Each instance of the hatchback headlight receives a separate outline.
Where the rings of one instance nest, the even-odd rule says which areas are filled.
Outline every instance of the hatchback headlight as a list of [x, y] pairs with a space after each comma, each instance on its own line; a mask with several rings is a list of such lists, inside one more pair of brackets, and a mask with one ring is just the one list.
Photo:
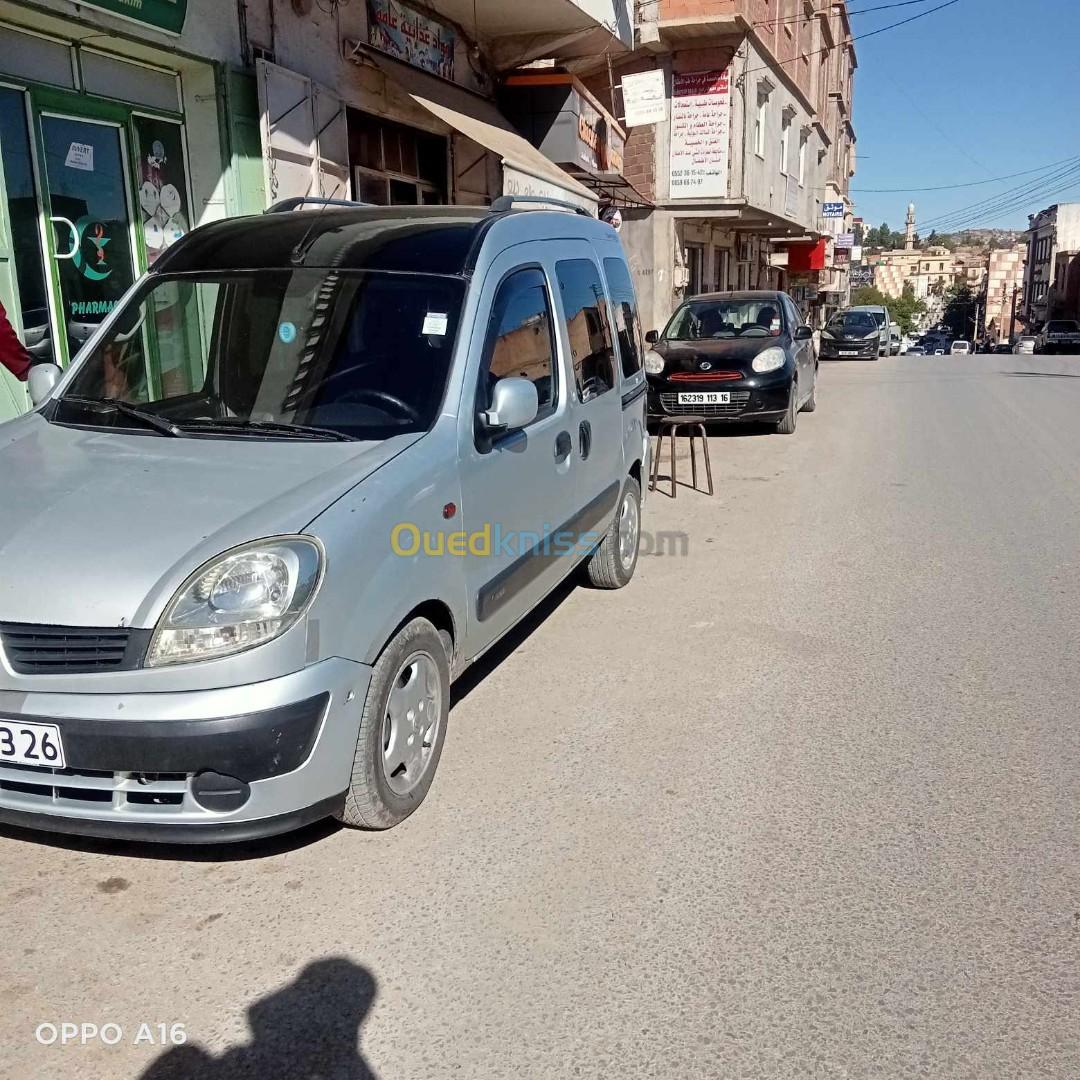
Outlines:
[[654, 350], [651, 350], [646, 353], [644, 360], [645, 371], [649, 374], [658, 375], [663, 372], [665, 365], [665, 360], [663, 356]]
[[765, 373], [777, 370], [783, 367], [786, 362], [786, 355], [783, 349], [779, 347], [770, 347], [759, 353], [752, 361], [752, 370], [758, 373]]
[[876, 339], [880, 340], [882, 336], [880, 331], [875, 331], [865, 336], [864, 340], [871, 340]]
[[833, 334], [826, 329], [821, 331], [822, 338], [830, 340], [835, 340]]
[[171, 601], [157, 624], [146, 661], [148, 667], [200, 661], [235, 654], [275, 639], [291, 627], [307, 609], [321, 579], [324, 560], [321, 546], [312, 538], [282, 537], [258, 541], [227, 551], [202, 566], [184, 582]]

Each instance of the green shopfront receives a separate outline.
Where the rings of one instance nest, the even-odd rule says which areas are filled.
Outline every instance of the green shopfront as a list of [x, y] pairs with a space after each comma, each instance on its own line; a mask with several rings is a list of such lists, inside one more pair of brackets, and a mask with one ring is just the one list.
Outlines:
[[[139, 275], [192, 226], [214, 217], [261, 208], [263, 199], [254, 90], [224, 62], [186, 55], [181, 48], [187, 0], [105, 0], [76, 9], [87, 25], [76, 25], [71, 18], [0, 1], [0, 300], [32, 356], [65, 365]], [[0, 369], [0, 421], [28, 407], [24, 387]], [[94, 33], [96, 19], [107, 25], [109, 33]]]

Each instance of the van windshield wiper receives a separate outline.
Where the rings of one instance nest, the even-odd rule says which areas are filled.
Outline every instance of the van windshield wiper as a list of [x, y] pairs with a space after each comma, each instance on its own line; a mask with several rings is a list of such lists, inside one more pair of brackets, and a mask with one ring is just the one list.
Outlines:
[[356, 441], [355, 437], [333, 429], [314, 426], [281, 422], [254, 420], [232, 417], [202, 418], [183, 419], [183, 430], [245, 434], [249, 433], [253, 435], [265, 434], [330, 441]]
[[115, 398], [93, 399], [89, 398], [65, 396], [62, 401], [72, 403], [96, 410], [104, 409], [139, 421], [146, 426], [166, 435], [174, 437], [184, 437], [184, 431], [172, 422], [156, 414]]

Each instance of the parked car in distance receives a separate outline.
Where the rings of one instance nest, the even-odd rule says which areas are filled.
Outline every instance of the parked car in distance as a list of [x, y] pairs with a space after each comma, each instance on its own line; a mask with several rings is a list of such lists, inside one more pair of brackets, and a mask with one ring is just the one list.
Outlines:
[[[0, 427], [0, 546], [5, 570], [0, 602], [0, 822], [57, 831], [148, 840], [215, 843], [277, 833], [332, 814], [351, 825], [380, 829], [400, 823], [428, 794], [446, 736], [451, 681], [580, 565], [600, 588], [627, 585], [637, 561], [642, 481], [648, 470], [643, 349], [630, 270], [615, 230], [597, 220], [504, 197], [483, 208], [331, 206], [221, 221], [195, 229], [169, 248], [93, 334], [67, 373], [38, 365], [30, 376], [37, 410]], [[43, 574], [42, 554], [60, 535], [78, 542]]]
[[649, 331], [646, 341], [653, 346], [645, 361], [649, 387], [649, 412], [654, 415], [696, 415], [711, 421], [773, 423], [780, 434], [794, 434], [799, 411], [815, 411], [818, 362], [811, 329], [792, 300], [784, 292], [752, 291], [708, 294], [692, 297], [677, 308], [663, 331]]
[[922, 356], [926, 355], [926, 349], [920, 345], [917, 345], [910, 347], [905, 355], [910, 356]]
[[1080, 352], [1080, 323], [1075, 320], [1061, 319], [1047, 321], [1038, 338], [1037, 351], [1046, 354], [1075, 353]]
[[852, 359], [877, 360], [880, 355], [880, 328], [875, 318], [867, 311], [845, 310], [834, 314], [820, 334], [820, 358], [834, 360]]
[[1008, 343], [998, 343], [992, 350], [993, 353], [998, 354], [1011, 354], [1013, 351], [1013, 346]]
[[972, 355], [973, 351], [971, 342], [963, 340], [956, 340], [951, 343], [949, 350], [949, 355]]
[[1018, 338], [1012, 349], [1014, 354], [1025, 355], [1035, 355], [1037, 344], [1037, 338], [1031, 335], [1025, 335]]
[[899, 325], [890, 321], [889, 333], [890, 347], [889, 351], [891, 356], [897, 356], [901, 354], [903, 347], [903, 341]]
[[892, 346], [891, 328], [892, 322], [891, 317], [887, 308], [879, 305], [852, 306], [847, 310], [866, 312], [872, 315], [878, 325], [880, 333], [879, 355], [884, 357], [890, 354]]

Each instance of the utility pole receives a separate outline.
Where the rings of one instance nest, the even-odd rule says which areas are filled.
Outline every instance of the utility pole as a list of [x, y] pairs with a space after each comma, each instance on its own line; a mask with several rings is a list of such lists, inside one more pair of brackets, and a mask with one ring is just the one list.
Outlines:
[[1016, 314], [1017, 302], [1019, 290], [1019, 286], [1014, 286], [1012, 300], [1010, 326], [1009, 343], [1012, 344], [1015, 338], [1016, 320]]

